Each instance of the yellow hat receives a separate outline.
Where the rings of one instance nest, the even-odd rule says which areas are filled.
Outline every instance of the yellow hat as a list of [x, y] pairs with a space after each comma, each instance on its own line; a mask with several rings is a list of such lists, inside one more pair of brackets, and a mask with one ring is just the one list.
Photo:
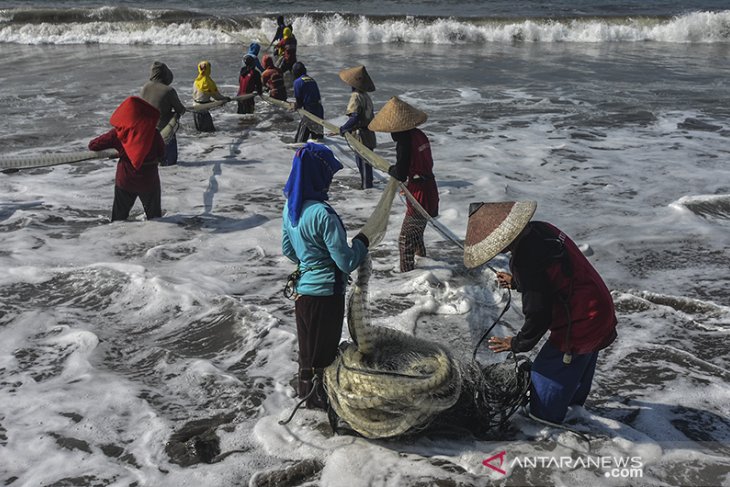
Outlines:
[[361, 65], [343, 70], [339, 72], [339, 77], [346, 83], [357, 90], [365, 92], [371, 92], [375, 91], [375, 86], [365, 67]]
[[392, 97], [375, 116], [368, 126], [371, 131], [380, 132], [400, 132], [409, 130], [418, 126], [425, 122], [428, 117], [426, 113], [402, 101], [397, 97]]

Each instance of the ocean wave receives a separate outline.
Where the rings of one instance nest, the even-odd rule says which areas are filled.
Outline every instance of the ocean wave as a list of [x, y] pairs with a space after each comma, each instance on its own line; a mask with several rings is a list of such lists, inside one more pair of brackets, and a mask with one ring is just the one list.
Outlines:
[[[715, 12], [695, 12], [675, 17], [627, 17], [533, 18], [527, 19], [390, 16], [367, 16], [321, 12], [291, 17], [298, 40], [303, 45], [414, 43], [421, 44], [461, 44], [530, 42], [541, 43], [576, 42], [594, 43], [621, 42], [720, 43], [730, 42], [730, 10]], [[140, 9], [117, 7], [105, 7], [92, 9], [0, 9], [0, 42], [24, 44], [137, 44], [192, 45], [232, 44], [254, 40], [267, 41], [273, 33], [274, 23], [271, 16], [257, 15], [222, 17], [196, 11]]]
[[684, 208], [699, 216], [706, 218], [716, 218], [724, 220], [730, 219], [730, 195], [724, 194], [718, 195], [699, 195], [685, 196], [670, 205], [680, 209]]

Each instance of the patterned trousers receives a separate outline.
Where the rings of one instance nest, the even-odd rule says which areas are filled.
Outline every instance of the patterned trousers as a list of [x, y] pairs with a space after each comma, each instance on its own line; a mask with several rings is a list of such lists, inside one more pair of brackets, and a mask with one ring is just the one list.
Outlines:
[[399, 239], [400, 261], [400, 268], [401, 272], [407, 272], [415, 269], [415, 255], [426, 257], [426, 252], [425, 244], [423, 238], [426, 225], [428, 220], [419, 214], [410, 215], [406, 214], [402, 225]]

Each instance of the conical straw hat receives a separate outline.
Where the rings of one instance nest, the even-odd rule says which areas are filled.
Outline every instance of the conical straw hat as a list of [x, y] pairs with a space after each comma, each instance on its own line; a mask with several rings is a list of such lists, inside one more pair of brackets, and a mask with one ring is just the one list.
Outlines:
[[402, 101], [397, 97], [392, 97], [375, 116], [368, 126], [371, 131], [380, 132], [400, 132], [412, 129], [425, 122], [428, 117], [426, 113]]
[[520, 201], [516, 202], [471, 203], [464, 248], [464, 263], [466, 267], [473, 268], [488, 262], [507, 247], [516, 238], [529, 222], [536, 210], [538, 204], [534, 201]]
[[346, 83], [351, 86], [360, 91], [367, 92], [371, 92], [375, 91], [375, 86], [366, 69], [364, 66], [357, 66], [343, 70], [339, 73], [339, 77]]

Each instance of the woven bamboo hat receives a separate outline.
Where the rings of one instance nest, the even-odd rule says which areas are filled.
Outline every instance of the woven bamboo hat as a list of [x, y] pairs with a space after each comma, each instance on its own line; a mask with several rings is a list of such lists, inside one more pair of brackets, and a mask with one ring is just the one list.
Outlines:
[[380, 132], [400, 132], [412, 129], [425, 122], [428, 117], [426, 113], [402, 101], [397, 97], [392, 97], [375, 116], [368, 126], [371, 131]]
[[471, 203], [464, 249], [464, 263], [466, 267], [473, 268], [488, 262], [512, 243], [526, 226], [536, 211], [537, 205], [536, 201], [519, 201], [517, 202]]
[[371, 92], [375, 91], [375, 86], [365, 67], [361, 65], [343, 70], [339, 72], [339, 76], [344, 82], [360, 91], [367, 92]]

